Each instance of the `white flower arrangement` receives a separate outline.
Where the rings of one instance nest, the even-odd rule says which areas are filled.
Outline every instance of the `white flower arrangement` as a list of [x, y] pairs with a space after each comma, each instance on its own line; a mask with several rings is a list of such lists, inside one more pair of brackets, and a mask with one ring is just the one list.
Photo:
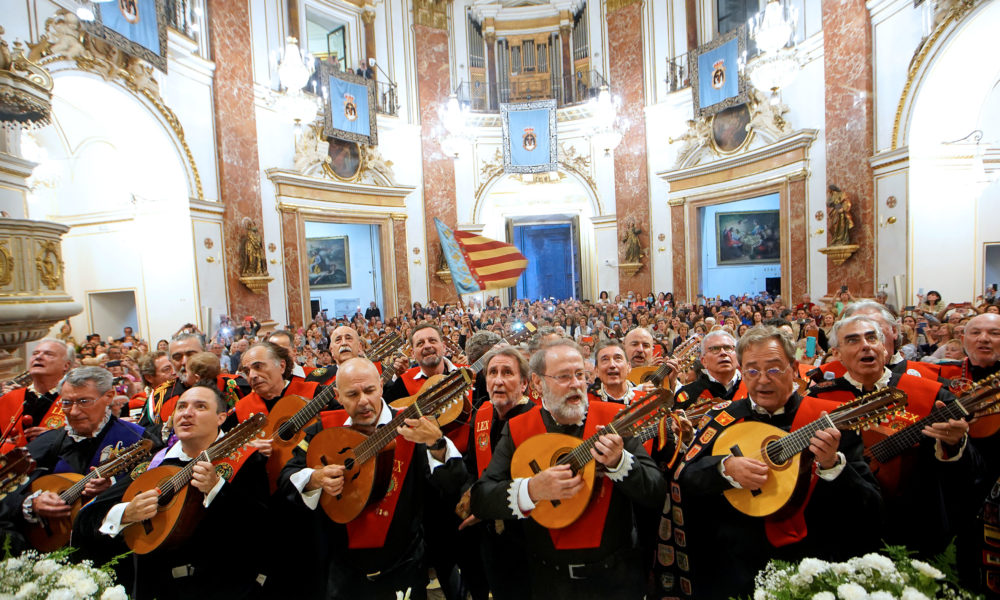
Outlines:
[[17, 557], [8, 557], [0, 563], [0, 600], [12, 599], [17, 600], [127, 600], [128, 596], [123, 586], [116, 584], [112, 567], [116, 559], [99, 569], [87, 560], [75, 565], [68, 558], [73, 549], [66, 548], [53, 553], [40, 554], [34, 550], [29, 550]]
[[840, 563], [832, 563], [813, 558], [805, 558], [797, 564], [773, 560], [756, 576], [753, 600], [919, 600], [944, 599], [954, 600], [973, 599], [978, 597], [958, 587], [953, 576], [948, 575], [954, 562], [954, 547], [937, 559], [937, 566], [911, 558], [905, 547], [885, 547], [882, 554], [872, 553]]

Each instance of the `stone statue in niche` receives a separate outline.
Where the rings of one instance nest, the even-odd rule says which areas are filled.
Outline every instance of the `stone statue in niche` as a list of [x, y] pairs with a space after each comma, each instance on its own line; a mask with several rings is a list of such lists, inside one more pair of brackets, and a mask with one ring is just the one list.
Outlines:
[[791, 124], [783, 117], [790, 110], [788, 105], [780, 102], [773, 104], [768, 96], [756, 89], [752, 89], [751, 120], [747, 127], [747, 131], [755, 130], [759, 132], [765, 132], [778, 139], [792, 133]]
[[263, 276], [267, 275], [266, 263], [262, 238], [256, 225], [248, 218], [244, 218], [244, 226], [246, 230], [243, 240], [243, 266], [242, 275], [247, 276]]
[[641, 244], [638, 236], [643, 232], [636, 225], [634, 221], [627, 226], [624, 240], [625, 250], [624, 256], [627, 263], [638, 263], [643, 255]]
[[838, 187], [830, 184], [827, 198], [828, 220], [828, 228], [830, 232], [830, 245], [835, 246], [841, 246], [850, 244], [850, 233], [854, 226], [853, 219], [851, 213], [852, 204], [845, 193]]

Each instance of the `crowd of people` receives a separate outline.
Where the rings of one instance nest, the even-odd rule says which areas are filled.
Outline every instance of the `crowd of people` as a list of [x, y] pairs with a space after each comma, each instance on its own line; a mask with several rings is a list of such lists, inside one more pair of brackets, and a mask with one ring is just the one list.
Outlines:
[[[28, 481], [0, 503], [0, 528], [15, 551], [34, 545], [40, 529], [51, 538], [59, 520], [68, 520], [80, 557], [100, 561], [127, 551], [126, 540], [170, 505], [163, 484], [140, 490], [131, 485], [142, 469], [114, 477], [91, 477], [81, 491], [84, 506], [35, 482], [50, 473], [85, 474], [122, 449], [146, 438], [154, 448], [148, 469], [190, 466], [189, 499], [202, 508], [176, 539], [120, 563], [117, 571], [136, 597], [267, 597], [368, 598], [425, 597], [429, 577], [435, 576], [446, 598], [725, 598], [753, 595], [754, 577], [770, 558], [839, 560], [898, 543], [929, 559], [957, 540], [962, 583], [992, 597], [1000, 591], [1000, 517], [1000, 447], [1000, 416], [982, 399], [1000, 371], [1000, 311], [994, 290], [971, 302], [945, 304], [935, 291], [898, 310], [882, 295], [857, 300], [846, 287], [829, 298], [788, 302], [765, 293], [676, 303], [671, 293], [560, 300], [414, 305], [409, 313], [383, 319], [378, 307], [335, 319], [318, 312], [312, 322], [265, 332], [255, 318], [225, 319], [208, 336], [190, 323], [153, 345], [126, 327], [120, 337], [75, 340], [68, 326], [37, 345], [28, 360], [28, 385], [7, 384], [0, 401], [3, 453], [27, 451], [37, 464]], [[808, 433], [797, 470], [736, 433], [743, 422]], [[205, 461], [211, 447], [262, 412], [281, 424], [229, 460]], [[853, 405], [902, 391], [874, 433], [862, 435], [833, 418], [845, 404]], [[739, 508], [734, 492], [767, 490], [788, 478], [802, 490], [768, 513], [753, 515]], [[624, 410], [664, 401], [673, 404], [671, 415], [651, 420], [643, 435], [621, 435], [610, 425]], [[418, 407], [446, 384], [468, 387], [455, 420], [429, 418]], [[548, 432], [585, 440], [585, 454], [518, 457]], [[362, 501], [348, 518], [337, 513], [360, 492]], [[907, 439], [891, 457], [879, 442]], [[382, 479], [361, 489], [370, 463]], [[580, 513], [566, 522], [549, 522], [577, 505]]]

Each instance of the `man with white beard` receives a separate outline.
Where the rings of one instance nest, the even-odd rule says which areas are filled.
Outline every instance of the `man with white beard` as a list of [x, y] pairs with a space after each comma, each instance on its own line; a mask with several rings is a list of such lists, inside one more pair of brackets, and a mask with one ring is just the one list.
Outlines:
[[[653, 461], [635, 437], [624, 441], [618, 434], [601, 434], [591, 452], [601, 472], [593, 485], [598, 488], [584, 513], [572, 525], [552, 531], [527, 518], [538, 503], [568, 499], [584, 491], [582, 478], [566, 465], [551, 466], [528, 478], [511, 478], [510, 463], [516, 447], [535, 435], [558, 433], [586, 440], [612, 421], [622, 405], [588, 400], [583, 357], [575, 343], [566, 339], [547, 343], [532, 356], [529, 367], [532, 382], [542, 393], [542, 406], [511, 419], [495, 449], [488, 468], [472, 488], [471, 511], [481, 519], [514, 521], [524, 529], [533, 597], [581, 600], [591, 598], [643, 598], [646, 560], [639, 554], [634, 529], [634, 510], [639, 506], [653, 507], [666, 496], [666, 481]], [[548, 457], [537, 457], [540, 463]]]

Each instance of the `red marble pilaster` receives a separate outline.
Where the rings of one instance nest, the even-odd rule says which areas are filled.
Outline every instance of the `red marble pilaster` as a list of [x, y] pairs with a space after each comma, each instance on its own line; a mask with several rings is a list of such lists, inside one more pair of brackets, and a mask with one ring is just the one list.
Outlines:
[[417, 83], [421, 125], [421, 134], [424, 212], [427, 247], [426, 263], [430, 292], [430, 300], [453, 303], [457, 301], [456, 291], [452, 284], [443, 282], [435, 273], [442, 257], [434, 220], [435, 216], [453, 229], [456, 225], [457, 217], [454, 162], [444, 154], [437, 140], [441, 130], [437, 109], [448, 97], [450, 93], [448, 34], [446, 29], [422, 24], [418, 21], [414, 28], [414, 35], [417, 71], [420, 75]]
[[213, 90], [218, 168], [220, 183], [220, 200], [224, 206], [223, 229], [225, 244], [225, 267], [230, 316], [240, 318], [250, 314], [262, 322], [271, 319], [269, 301], [266, 289], [262, 294], [254, 294], [239, 279], [242, 268], [242, 242], [245, 230], [243, 222], [248, 218], [262, 231], [262, 216], [253, 85], [249, 4], [245, 2], [213, 2], [208, 13], [208, 24], [216, 67]]
[[289, 322], [293, 324], [304, 325], [307, 317], [303, 312], [302, 287], [298, 229], [298, 216], [296, 212], [286, 210], [282, 210], [280, 214], [282, 234], [282, 260], [284, 272], [287, 308]]
[[785, 276], [789, 277], [791, 298], [787, 299], [786, 304], [791, 305], [799, 302], [803, 294], [808, 293], [809, 287], [808, 280], [809, 268], [807, 236], [808, 232], [806, 189], [806, 182], [804, 178], [789, 181], [788, 185], [789, 257], [789, 273]]
[[686, 272], [687, 258], [687, 246], [685, 226], [685, 207], [683, 203], [670, 205], [671, 232], [671, 248], [673, 279], [672, 291], [675, 302], [688, 302], [686, 293], [687, 287], [687, 276]]
[[846, 283], [856, 296], [873, 296], [875, 291], [874, 186], [872, 170], [868, 161], [873, 152], [874, 123], [872, 94], [873, 78], [871, 23], [865, 0], [822, 0], [822, 23], [824, 35], [826, 167], [827, 185], [835, 185], [845, 192], [853, 205], [854, 228], [850, 242], [860, 246], [856, 253], [842, 265], [835, 265], [828, 258], [828, 292], [832, 294]]
[[[644, 80], [642, 26], [642, 1], [619, 0], [608, 4], [607, 26], [609, 45], [609, 64], [613, 65], [611, 84], [612, 92], [621, 97], [621, 116], [630, 123], [621, 143], [614, 152], [615, 192], [619, 241], [624, 240], [626, 233], [633, 223], [641, 229], [640, 242], [646, 255], [642, 260], [644, 265], [631, 278], [619, 271], [620, 290], [623, 294], [632, 289], [640, 297], [652, 290], [650, 243], [650, 218], [644, 114], [645, 99], [643, 86]], [[619, 262], [624, 262], [623, 244], [619, 243]]]
[[[397, 217], [393, 215], [392, 222], [394, 245], [394, 254], [393, 258], [395, 265], [397, 302], [399, 314], [404, 314], [408, 312], [411, 303], [411, 299], [408, 272], [409, 264], [408, 249], [406, 233], [406, 218], [404, 214]], [[386, 309], [384, 313], [386, 319], [391, 316]]]

